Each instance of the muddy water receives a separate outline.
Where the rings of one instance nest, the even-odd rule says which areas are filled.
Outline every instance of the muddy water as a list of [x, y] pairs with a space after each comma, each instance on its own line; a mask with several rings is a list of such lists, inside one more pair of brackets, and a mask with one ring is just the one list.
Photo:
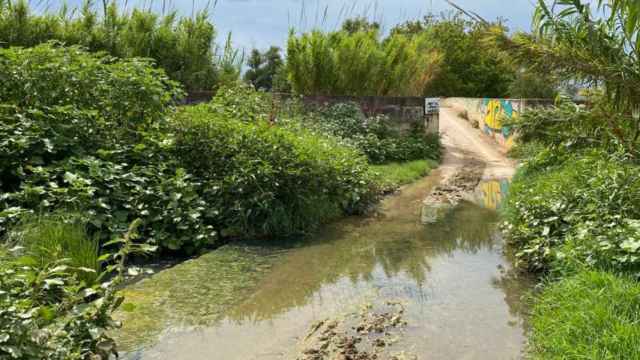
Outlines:
[[[524, 340], [521, 296], [528, 286], [526, 280], [518, 278], [502, 255], [502, 241], [496, 229], [497, 215], [495, 211], [506, 187], [502, 181], [482, 182], [476, 192], [478, 204], [465, 202], [453, 209], [439, 223], [427, 225], [421, 223], [422, 200], [438, 180], [438, 175], [434, 174], [420, 182], [406, 187], [400, 194], [386, 199], [378, 216], [365, 219], [347, 219], [330, 226], [312, 240], [277, 252], [277, 260], [243, 291], [240, 299], [217, 313], [213, 321], [199, 322], [209, 314], [195, 313], [193, 317], [167, 326], [156, 342], [126, 356], [131, 359], [209, 359], [214, 360], [295, 359], [300, 340], [314, 322], [354, 310], [365, 304], [389, 300], [405, 303], [407, 327], [402, 337], [394, 347], [423, 359], [519, 359]], [[176, 278], [173, 286], [170, 281], [162, 285], [168, 297], [177, 296], [169, 288], [203, 287], [204, 283], [220, 281], [213, 271], [208, 278]], [[204, 296], [193, 294], [190, 303], [206, 305], [216, 301], [211, 293]]]

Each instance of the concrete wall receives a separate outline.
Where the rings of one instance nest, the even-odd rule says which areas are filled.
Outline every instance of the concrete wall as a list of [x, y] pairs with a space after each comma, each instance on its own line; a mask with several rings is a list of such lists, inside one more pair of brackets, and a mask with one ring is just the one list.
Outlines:
[[447, 107], [452, 109], [462, 116], [467, 118], [472, 124], [480, 129], [485, 135], [490, 137], [506, 151], [510, 149], [514, 143], [515, 135], [510, 127], [502, 124], [505, 119], [516, 118], [529, 109], [542, 106], [548, 106], [554, 103], [552, 100], [540, 99], [517, 99], [463, 98], [448, 98], [443, 101], [443, 107]]
[[316, 106], [324, 106], [339, 103], [352, 102], [358, 104], [366, 116], [385, 115], [390, 119], [391, 125], [401, 130], [410, 128], [415, 124], [420, 123], [424, 124], [426, 133], [438, 133], [439, 129], [439, 116], [425, 116], [425, 99], [422, 97], [400, 97], [378, 96], [304, 96], [302, 99], [305, 104]]
[[[384, 115], [388, 116], [392, 126], [401, 130], [410, 129], [415, 123], [424, 123], [426, 133], [438, 133], [439, 129], [439, 116], [425, 116], [425, 99], [422, 97], [398, 97], [376, 96], [304, 96], [300, 98], [304, 104], [311, 106], [322, 106], [348, 102], [352, 102], [358, 104], [366, 116]], [[210, 101], [215, 93], [211, 91], [190, 92], [181, 104], [186, 105], [195, 104]], [[295, 95], [280, 93], [273, 93], [275, 101], [282, 101]]]

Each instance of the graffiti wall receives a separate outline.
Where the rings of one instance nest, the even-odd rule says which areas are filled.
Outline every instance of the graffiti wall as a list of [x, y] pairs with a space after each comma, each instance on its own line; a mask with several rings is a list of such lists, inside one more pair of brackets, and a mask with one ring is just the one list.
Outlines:
[[510, 120], [518, 117], [521, 112], [521, 108], [523, 105], [523, 100], [491, 99], [484, 99], [482, 103], [482, 108], [483, 120], [481, 124], [481, 128], [485, 133], [507, 149], [512, 148], [514, 138], [510, 127], [506, 124]]
[[514, 119], [521, 115], [524, 111], [533, 107], [552, 105], [552, 100], [524, 99], [512, 99], [448, 98], [443, 101], [443, 106], [451, 108], [458, 112], [461, 117], [465, 117], [474, 126], [478, 128], [486, 135], [492, 138], [503, 150], [507, 151], [513, 146], [516, 135], [508, 125], [510, 119]]

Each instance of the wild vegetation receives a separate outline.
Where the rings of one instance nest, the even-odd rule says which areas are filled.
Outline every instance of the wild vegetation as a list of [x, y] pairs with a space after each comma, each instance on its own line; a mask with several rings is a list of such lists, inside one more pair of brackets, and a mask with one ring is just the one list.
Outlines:
[[281, 49], [272, 45], [267, 51], [261, 52], [257, 49], [252, 50], [247, 60], [247, 64], [249, 68], [245, 73], [243, 79], [248, 83], [252, 85], [255, 89], [269, 91], [273, 90], [281, 92], [286, 92], [290, 91], [289, 85], [286, 76], [286, 70], [284, 66], [284, 61], [280, 53]]
[[486, 41], [488, 28], [496, 35], [510, 39], [508, 30], [502, 22], [486, 23], [467, 20], [461, 12], [441, 16], [427, 15], [423, 19], [410, 21], [394, 26], [386, 37], [382, 35], [381, 25], [361, 17], [346, 20], [338, 31], [330, 32], [313, 31], [301, 34], [291, 33], [288, 41], [286, 73], [294, 91], [306, 94], [331, 95], [390, 95], [479, 97], [554, 98], [560, 85], [558, 78], [521, 62], [517, 63], [496, 42]]
[[637, 354], [638, 310], [635, 296], [640, 258], [640, 213], [636, 210], [640, 199], [640, 167], [637, 150], [640, 114], [638, 103], [637, 53], [634, 49], [640, 27], [637, 7], [631, 1], [597, 1], [599, 12], [594, 13], [589, 5], [574, 1], [556, 1], [552, 7], [540, 0], [535, 18], [538, 32], [534, 35], [518, 35], [511, 39], [493, 35], [503, 47], [533, 68], [588, 85], [591, 89], [588, 107], [577, 106], [561, 98], [554, 108], [529, 111], [513, 121], [519, 143], [514, 153], [524, 161], [513, 183], [505, 211], [509, 241], [516, 248], [518, 261], [522, 266], [547, 276], [545, 287], [536, 297], [531, 322], [530, 357], [538, 359], [632, 358]]
[[137, 8], [127, 12], [120, 9], [117, 1], [103, 1], [103, 7], [97, 7], [94, 2], [85, 1], [80, 9], [71, 9], [63, 4], [58, 12], [40, 13], [32, 10], [26, 0], [2, 0], [0, 4], [0, 47], [20, 46], [29, 47], [49, 41], [57, 41], [66, 45], [78, 45], [92, 52], [102, 51], [119, 58], [151, 58], [157, 66], [163, 69], [170, 78], [181, 83], [188, 90], [211, 90], [221, 83], [228, 83], [237, 80], [240, 74], [240, 67], [243, 61], [241, 54], [231, 46], [229, 36], [225, 45], [219, 47], [215, 45], [216, 30], [210, 20], [207, 7], [190, 17], [180, 17], [175, 10], [161, 15], [150, 10]]
[[368, 31], [339, 31], [327, 33], [316, 30], [298, 36], [292, 32], [289, 37], [287, 48], [287, 74], [293, 90], [298, 93], [309, 95], [420, 95], [424, 87], [433, 77], [438, 66], [442, 60], [441, 55], [422, 37], [410, 37], [398, 35], [383, 39], [379, 30], [373, 29]]
[[426, 134], [423, 124], [419, 123], [412, 124], [410, 129], [404, 131], [393, 127], [387, 117], [380, 115], [367, 118], [356, 104], [340, 103], [322, 110], [315, 117], [311, 117], [308, 122], [321, 131], [341, 138], [364, 153], [372, 164], [382, 164], [386, 163], [428, 159], [433, 160], [439, 160], [440, 154], [439, 134]]
[[[355, 105], [345, 105], [348, 115], [339, 115], [339, 108], [309, 112], [294, 100], [275, 106], [270, 96], [249, 86], [217, 84], [219, 90], [211, 102], [195, 106], [175, 107], [184, 94], [182, 85], [199, 87], [206, 80], [187, 77], [168, 65], [136, 57], [139, 53], [119, 53], [121, 48], [104, 49], [101, 42], [70, 46], [57, 42], [39, 43], [55, 36], [39, 37], [23, 29], [14, 33], [5, 29], [0, 34], [11, 37], [9, 43], [29, 46], [0, 48], [0, 233], [9, 245], [0, 252], [4, 260], [0, 266], [0, 356], [15, 359], [105, 359], [117, 350], [107, 331], [117, 326], [110, 316], [123, 300], [115, 293], [125, 271], [126, 257], [159, 248], [156, 257], [168, 254], [194, 254], [229, 240], [248, 237], [262, 239], [307, 233], [330, 218], [367, 211], [384, 189], [406, 180], [390, 180], [371, 169], [370, 163], [439, 158], [438, 137], [426, 137], [416, 130], [407, 134], [393, 130], [383, 118], [373, 119], [375, 130], [367, 128], [369, 121]], [[79, 18], [62, 20], [51, 15], [24, 16], [26, 29], [34, 30], [44, 20], [65, 35], [92, 15], [91, 11]], [[2, 3], [1, 26], [9, 26], [12, 11], [28, 11], [24, 3]], [[128, 22], [146, 13], [134, 11], [126, 20], [115, 34], [125, 37]], [[354, 130], [337, 127], [342, 119]]]
[[[119, 251], [101, 256], [100, 260], [107, 264], [99, 273], [94, 269], [74, 266], [65, 258], [53, 258], [58, 255], [50, 249], [39, 249], [31, 242], [26, 249], [18, 246], [4, 251], [0, 264], [0, 354], [2, 358], [23, 360], [36, 359], [66, 360], [73, 359], [108, 359], [117, 353], [117, 346], [107, 332], [119, 326], [110, 316], [120, 305], [124, 299], [116, 293], [123, 280], [127, 255], [152, 251], [151, 247], [144, 244], [135, 244], [139, 222], [134, 222], [123, 236], [115, 238], [108, 245], [118, 245]], [[78, 235], [72, 229], [70, 234], [61, 228], [55, 229], [53, 224], [48, 224], [36, 234], [29, 233], [30, 240], [49, 245], [59, 241], [66, 242], [66, 235], [76, 240]], [[81, 274], [96, 276], [104, 281], [86, 282]], [[51, 259], [43, 262], [42, 254]]]

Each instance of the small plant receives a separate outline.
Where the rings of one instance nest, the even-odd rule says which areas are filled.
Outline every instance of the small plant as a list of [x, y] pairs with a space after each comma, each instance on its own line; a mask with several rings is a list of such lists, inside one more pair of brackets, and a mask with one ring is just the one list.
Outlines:
[[467, 110], [463, 110], [458, 113], [458, 115], [459, 117], [467, 121], [469, 121], [469, 114]]
[[8, 234], [8, 242], [24, 247], [25, 254], [34, 259], [40, 269], [66, 258], [66, 264], [72, 268], [92, 270], [78, 272], [77, 277], [88, 285], [94, 285], [97, 275], [101, 270], [99, 240], [97, 236], [90, 236], [87, 231], [86, 224], [75, 215], [44, 215], [40, 216], [34, 216], [24, 219], [22, 223]]
[[28, 255], [19, 256], [22, 250], [18, 248], [13, 250], [14, 256], [0, 263], [0, 358], [19, 360], [44, 359], [53, 360], [107, 360], [117, 355], [116, 343], [107, 333], [120, 325], [112, 319], [111, 314], [119, 307], [124, 299], [116, 293], [123, 280], [126, 259], [128, 255], [146, 253], [155, 249], [147, 245], [134, 243], [141, 221], [135, 220], [123, 236], [115, 239], [109, 245], [118, 246], [118, 252], [101, 255], [100, 260], [109, 264], [99, 276], [97, 284], [89, 285], [79, 279], [78, 274], [82, 272], [96, 273], [93, 269], [71, 266], [66, 259], [41, 264]]

